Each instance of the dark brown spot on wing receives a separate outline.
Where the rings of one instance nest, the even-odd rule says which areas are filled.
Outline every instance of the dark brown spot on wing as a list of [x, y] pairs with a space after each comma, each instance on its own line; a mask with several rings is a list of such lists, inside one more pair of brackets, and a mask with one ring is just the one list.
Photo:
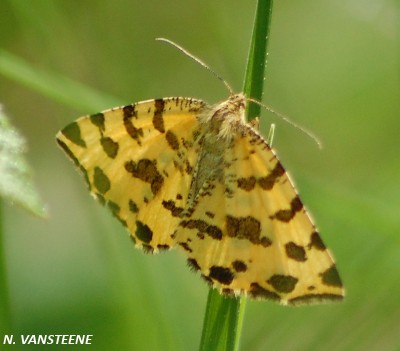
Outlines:
[[217, 281], [222, 284], [228, 285], [232, 282], [234, 278], [234, 274], [233, 273], [229, 268], [220, 266], [212, 266], [210, 269], [209, 277]]
[[283, 167], [279, 161], [278, 161], [275, 166], [274, 168], [269, 175], [264, 177], [260, 177], [258, 180], [258, 184], [265, 190], [270, 190], [281, 176], [285, 173], [285, 171]]
[[292, 200], [290, 205], [290, 209], [286, 209], [277, 211], [274, 215], [270, 216], [271, 219], [276, 219], [283, 222], [288, 222], [292, 220], [296, 213], [300, 211], [303, 207], [303, 205], [299, 197], [296, 195]]
[[107, 155], [109, 157], [114, 159], [117, 156], [119, 147], [118, 143], [114, 142], [111, 138], [107, 137], [102, 137], [100, 140], [100, 142], [104, 151]]
[[127, 222], [123, 219], [121, 218], [119, 213], [120, 211], [120, 206], [116, 203], [112, 201], [108, 200], [107, 202], [107, 206], [110, 210], [115, 218], [125, 227], [127, 227]]
[[205, 234], [201, 232], [199, 232], [195, 235], [201, 240], [204, 240], [205, 236]]
[[140, 146], [141, 144], [140, 138], [143, 137], [143, 131], [141, 128], [137, 128], [133, 125], [132, 118], [133, 117], [137, 118], [137, 113], [134, 105], [130, 105], [123, 107], [123, 113], [124, 115], [123, 120], [125, 128], [127, 132], [131, 137], [132, 138], [137, 141], [137, 142]]
[[246, 239], [250, 241], [255, 244], [260, 244], [264, 246], [268, 246], [271, 245], [271, 241], [267, 237], [260, 238], [261, 232], [261, 225], [259, 221], [252, 216], [242, 217], [234, 217], [227, 215], [226, 218], [226, 225], [227, 235], [239, 239]]
[[188, 243], [186, 242], [179, 242], [178, 244], [186, 251], [190, 253], [193, 251], [190, 247]]
[[247, 270], [247, 266], [243, 261], [239, 260], [236, 260], [232, 262], [232, 266], [236, 272], [245, 272]]
[[170, 246], [166, 244], [158, 244], [157, 247], [160, 251], [165, 251], [170, 249]]
[[162, 204], [164, 208], [170, 211], [172, 216], [177, 217], [179, 217], [182, 212], [184, 209], [181, 207], [176, 206], [175, 201], [170, 200], [168, 201], [162, 201]]
[[142, 244], [142, 248], [144, 252], [144, 253], [149, 254], [153, 254], [154, 252], [154, 248], [150, 245], [144, 243]]
[[122, 108], [123, 112], [124, 120], [126, 119], [124, 118], [128, 119], [133, 118], [131, 117], [137, 118], [137, 112], [135, 108], [135, 105], [127, 105]]
[[137, 163], [133, 161], [129, 161], [125, 163], [125, 168], [128, 172], [132, 174], [132, 176], [150, 184], [153, 195], [156, 195], [163, 185], [164, 179], [161, 174], [157, 171], [156, 161], [152, 161], [148, 159], [140, 159]]
[[137, 220], [136, 223], [136, 229], [135, 234], [137, 238], [146, 243], [148, 243], [152, 240], [153, 234], [152, 230], [145, 224], [140, 221]]
[[292, 276], [288, 275], [273, 275], [266, 281], [270, 284], [271, 284], [276, 291], [284, 293], [289, 293], [293, 291], [298, 281], [298, 279]]
[[256, 178], [253, 176], [245, 178], [239, 178], [237, 179], [237, 183], [238, 187], [246, 191], [250, 191], [254, 189], [256, 182]]
[[170, 147], [174, 150], [178, 150], [180, 146], [179, 143], [179, 141], [175, 134], [169, 130], [168, 129], [165, 136], [168, 143]]
[[192, 175], [191, 174], [193, 170], [193, 168], [190, 164], [188, 160], [186, 160], [185, 167], [185, 171], [188, 175]]
[[222, 232], [218, 227], [213, 225], [209, 225], [207, 228], [207, 229], [206, 233], [213, 238], [219, 240], [222, 238]]
[[221, 291], [222, 294], [226, 296], [234, 296], [235, 294], [233, 289], [225, 288], [224, 287]]
[[296, 196], [291, 202], [291, 208], [293, 212], [298, 212], [302, 210], [303, 209], [303, 205], [299, 197], [300, 196]]
[[104, 132], [105, 130], [105, 118], [103, 113], [97, 113], [90, 116], [90, 120], [95, 126], [99, 128], [100, 133]]
[[330, 268], [320, 274], [322, 281], [325, 285], [338, 287], [342, 287], [342, 283], [340, 277], [336, 268], [334, 264]]
[[154, 128], [158, 130], [159, 132], [164, 133], [165, 131], [163, 116], [164, 106], [165, 104], [163, 99], [155, 99], [154, 102], [155, 106], [153, 118], [153, 124]]
[[198, 230], [200, 234], [205, 233], [215, 239], [220, 240], [222, 239], [222, 231], [217, 227], [213, 225], [211, 225], [206, 222], [202, 220], [197, 220], [192, 219], [185, 221], [181, 221], [180, 226], [190, 229], [196, 229]]
[[249, 293], [251, 297], [256, 298], [262, 298], [271, 300], [278, 301], [280, 300], [280, 296], [276, 293], [272, 291], [266, 289], [262, 287], [258, 284], [258, 283], [254, 282], [250, 284], [250, 289]]
[[73, 143], [79, 146], [87, 148], [86, 147], [86, 142], [82, 139], [81, 134], [80, 125], [76, 122], [72, 122], [72, 123], [65, 127], [61, 132], [65, 137]]
[[310, 248], [314, 247], [315, 248], [318, 250], [322, 251], [326, 250], [326, 247], [321, 238], [318, 232], [317, 233], [316, 231], [311, 234], [311, 240], [309, 245], [307, 246]]
[[324, 293], [326, 294], [308, 294], [294, 298], [291, 299], [287, 302], [292, 305], [300, 305], [316, 303], [327, 302], [332, 302], [339, 301], [343, 300], [343, 296], [334, 294]]
[[240, 217], [226, 216], [227, 233], [230, 237], [234, 237], [240, 239], [248, 239], [253, 242], [258, 242], [261, 231], [261, 227], [260, 222], [253, 217], [249, 216], [245, 217]]
[[111, 185], [109, 178], [106, 175], [102, 170], [101, 168], [95, 166], [94, 170], [93, 181], [96, 188], [101, 194], [105, 194], [110, 189]]
[[262, 247], [267, 247], [272, 245], [272, 241], [268, 238], [266, 237], [262, 237], [260, 240], [260, 245], [264, 246]]
[[105, 206], [106, 202], [106, 201], [104, 197], [104, 196], [99, 193], [96, 192], [95, 195], [96, 199], [100, 202], [101, 205]]
[[285, 245], [285, 247], [286, 253], [288, 257], [294, 260], [301, 262], [303, 262], [307, 260], [306, 253], [304, 247], [296, 244], [294, 242], [290, 242]]
[[129, 202], [129, 210], [134, 213], [136, 213], [140, 210], [139, 209], [137, 205], [134, 201], [130, 199]]
[[211, 219], [215, 217], [215, 214], [209, 211], [206, 211], [205, 213], [207, 217], [211, 218]]
[[185, 228], [192, 229], [197, 229], [201, 232], [205, 232], [208, 226], [208, 223], [204, 221], [200, 220], [197, 220], [191, 219], [189, 220], [181, 221], [180, 225]]
[[197, 262], [194, 258], [190, 258], [187, 260], [188, 266], [189, 266], [191, 270], [196, 271], [200, 270], [200, 267]]
[[91, 189], [91, 184], [90, 184], [88, 175], [86, 169], [81, 165], [79, 161], [71, 151], [66, 144], [59, 139], [56, 139], [57, 143], [70, 158], [73, 161], [76, 166], [82, 173], [89, 190]]
[[119, 215], [120, 210], [120, 206], [116, 203], [112, 201], [108, 200], [107, 203], [107, 205], [110, 210], [114, 216], [118, 217]]

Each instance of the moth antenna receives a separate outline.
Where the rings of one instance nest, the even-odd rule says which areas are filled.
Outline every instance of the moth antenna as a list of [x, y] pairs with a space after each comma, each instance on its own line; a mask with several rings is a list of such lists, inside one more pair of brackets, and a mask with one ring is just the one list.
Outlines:
[[225, 80], [206, 64], [204, 62], [176, 43], [168, 39], [164, 38], [156, 38], [155, 40], [159, 41], [164, 42], [174, 47], [193, 60], [209, 71], [211, 73], [224, 84], [228, 91], [229, 91], [230, 95], [233, 95], [233, 90], [227, 82], [226, 80]]
[[266, 110], [274, 114], [297, 129], [304, 133], [312, 139], [317, 145], [319, 149], [322, 149], [322, 143], [320, 140], [314, 133], [299, 125], [290, 120], [287, 116], [274, 110], [270, 107], [258, 101], [251, 98], [246, 98], [246, 100], [254, 103], [262, 107]]

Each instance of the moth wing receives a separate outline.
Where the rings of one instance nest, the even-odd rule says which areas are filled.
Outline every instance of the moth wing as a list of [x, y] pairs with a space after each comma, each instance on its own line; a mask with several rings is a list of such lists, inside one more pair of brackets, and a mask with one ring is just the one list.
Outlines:
[[187, 98], [168, 98], [156, 100], [150, 100], [109, 110], [96, 114], [82, 117], [69, 125], [57, 134], [57, 142], [82, 172], [93, 195], [109, 208], [112, 212], [128, 229], [137, 245], [151, 251], [172, 247], [175, 241], [170, 237], [178, 223], [178, 216], [187, 197], [193, 167], [196, 163], [197, 153], [192, 147], [194, 138], [199, 128], [196, 115], [205, 105], [203, 101]]
[[213, 191], [200, 192], [194, 211], [181, 221], [176, 241], [189, 257], [188, 262], [193, 269], [200, 271], [202, 275], [210, 284], [226, 294], [246, 294], [254, 298], [265, 298], [278, 301], [283, 304], [313, 303], [341, 299], [345, 294], [332, 257], [326, 248], [308, 214], [303, 206], [293, 185], [281, 164], [264, 139], [250, 127], [246, 126], [245, 132], [235, 136], [230, 147], [226, 150], [223, 181], [216, 181], [205, 186]]

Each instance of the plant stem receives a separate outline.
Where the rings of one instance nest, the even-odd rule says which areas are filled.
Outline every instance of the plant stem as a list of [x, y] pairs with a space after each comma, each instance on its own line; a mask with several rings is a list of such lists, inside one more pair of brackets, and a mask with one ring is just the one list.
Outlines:
[[[207, 303], [200, 346], [200, 351], [238, 351], [244, 315], [246, 300], [244, 297], [224, 297], [215, 289], [210, 288]], [[272, 10], [272, 0], [258, 0], [253, 32], [246, 70], [243, 90], [245, 95], [259, 101], [262, 100], [268, 41]], [[255, 104], [248, 104], [247, 117], [250, 120], [260, 115], [260, 106]]]
[[[273, 0], [259, 0], [258, 2], [255, 21], [245, 76], [243, 91], [248, 98], [252, 98], [258, 101], [262, 101], [265, 73], [265, 69], [267, 62], [267, 49], [269, 36], [269, 32], [272, 14], [272, 8]], [[248, 104], [247, 117], [249, 121], [260, 115], [260, 106], [256, 104]]]

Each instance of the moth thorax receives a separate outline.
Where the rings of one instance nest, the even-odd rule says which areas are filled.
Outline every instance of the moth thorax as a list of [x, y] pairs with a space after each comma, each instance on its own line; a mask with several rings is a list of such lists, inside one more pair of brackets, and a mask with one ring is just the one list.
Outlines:
[[213, 111], [212, 121], [215, 121], [218, 126], [218, 137], [229, 140], [240, 128], [245, 122], [245, 115], [246, 101], [244, 96], [241, 92], [240, 94], [231, 95], [229, 99], [217, 105]]
[[232, 138], [232, 136], [242, 129], [242, 127], [246, 124], [245, 117], [246, 100], [244, 94], [240, 93], [229, 96], [228, 100], [222, 102], [206, 108], [201, 111], [198, 116], [198, 120], [205, 128], [210, 135], [214, 135], [218, 139], [224, 139], [229, 142]]
[[244, 113], [246, 105], [246, 101], [244, 96], [241, 92], [240, 94], [230, 95], [229, 99], [215, 106], [213, 116], [213, 118], [219, 119], [223, 120], [229, 118], [233, 119], [233, 118], [237, 119], [244, 118]]

